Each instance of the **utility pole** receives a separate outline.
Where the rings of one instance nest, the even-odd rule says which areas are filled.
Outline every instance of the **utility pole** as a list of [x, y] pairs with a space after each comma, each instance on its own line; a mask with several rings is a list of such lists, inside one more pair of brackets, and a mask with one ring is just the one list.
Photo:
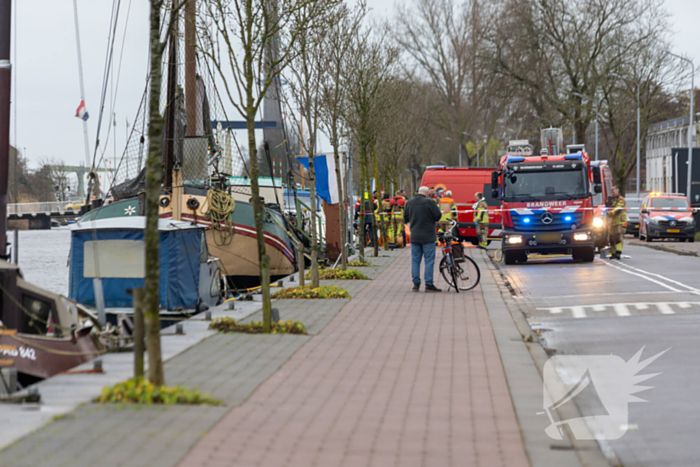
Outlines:
[[636, 197], [639, 198], [640, 196], [640, 87], [638, 81], [637, 86], [637, 137], [636, 170]]
[[6, 237], [7, 219], [7, 209], [9, 177], [10, 117], [11, 87], [12, 67], [10, 58], [11, 44], [11, 0], [0, 0], [0, 259], [7, 260], [7, 241]]
[[695, 69], [693, 61], [689, 59], [671, 52], [667, 53], [689, 63], [691, 67], [691, 78], [690, 101], [689, 123], [688, 130], [688, 155], [687, 190], [687, 195], [691, 205], [693, 201], [691, 197], [692, 179], [692, 159], [693, 137], [694, 111], [694, 75]]

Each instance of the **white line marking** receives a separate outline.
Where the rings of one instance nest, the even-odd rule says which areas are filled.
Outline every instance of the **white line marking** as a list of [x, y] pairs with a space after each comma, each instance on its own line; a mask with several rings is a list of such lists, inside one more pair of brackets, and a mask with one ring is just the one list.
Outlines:
[[619, 296], [632, 295], [636, 296], [641, 295], [671, 294], [675, 292], [668, 291], [648, 292], [642, 291], [637, 292], [631, 292], [609, 293], [596, 293], [592, 294], [570, 295], [555, 296], [537, 297], [538, 300], [551, 299], [579, 298], [591, 297], [614, 296]]
[[626, 304], [617, 304], [613, 306], [615, 313], [619, 316], [630, 316], [630, 312], [628, 309]]
[[581, 306], [573, 306], [575, 307], [571, 307], [572, 317], [575, 318], [586, 318], [587, 316], [585, 311], [585, 307]]
[[654, 276], [666, 281], [685, 288], [689, 290], [695, 294], [700, 294], [700, 290], [696, 288], [692, 287], [680, 282], [669, 278], [662, 275], [650, 272], [622, 263], [621, 266], [624, 267], [635, 270], [641, 273], [648, 274], [646, 275]]
[[605, 311], [606, 307], [605, 305], [593, 305], [593, 311], [600, 312]]
[[688, 302], [680, 302], [676, 304], [683, 309], [687, 309], [692, 307], [692, 304]]
[[648, 304], [644, 303], [636, 303], [635, 306], [636, 309], [639, 310], [646, 310], [649, 308]]
[[672, 291], [681, 293], [682, 291], [663, 283], [650, 278], [642, 274], [637, 273], [630, 271], [609, 263], [610, 262], [604, 262], [607, 266], [612, 267], [628, 274], [637, 276], [661, 286]]
[[662, 314], [675, 314], [674, 310], [671, 307], [669, 303], [657, 303], [656, 305], [659, 310]]
[[548, 309], [551, 314], [557, 314], [562, 313], [562, 309], [560, 308], [545, 308]]

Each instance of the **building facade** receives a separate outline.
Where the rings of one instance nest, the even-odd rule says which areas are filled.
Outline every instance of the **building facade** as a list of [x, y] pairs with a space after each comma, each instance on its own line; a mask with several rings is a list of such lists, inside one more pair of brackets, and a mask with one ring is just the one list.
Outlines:
[[[688, 130], [689, 116], [685, 117], [666, 121], [650, 125], [645, 144], [646, 164], [646, 186], [648, 191], [667, 192], [674, 192], [673, 177], [675, 170], [675, 159], [671, 148], [688, 148]], [[698, 136], [700, 132], [700, 124], [696, 113], [693, 128], [693, 147], [698, 147]]]

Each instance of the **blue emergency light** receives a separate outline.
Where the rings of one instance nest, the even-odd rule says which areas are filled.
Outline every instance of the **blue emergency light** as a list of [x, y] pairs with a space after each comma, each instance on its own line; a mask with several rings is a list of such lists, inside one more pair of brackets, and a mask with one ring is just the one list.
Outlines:
[[517, 162], [522, 162], [526, 159], [523, 157], [510, 157], [510, 155], [507, 159], [506, 163]]
[[570, 216], [565, 216], [565, 221], [571, 221], [572, 219], [572, 217]]
[[578, 154], [565, 155], [565, 160], [582, 160], [582, 154], [578, 153]]
[[523, 217], [523, 222], [526, 223], [530, 223], [530, 219], [529, 217], [525, 217], [524, 219]]

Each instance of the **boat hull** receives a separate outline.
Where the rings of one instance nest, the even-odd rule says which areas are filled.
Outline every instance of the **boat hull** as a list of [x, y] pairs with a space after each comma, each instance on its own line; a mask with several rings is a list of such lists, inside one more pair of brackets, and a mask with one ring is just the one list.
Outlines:
[[63, 338], [21, 333], [11, 330], [3, 330], [0, 334], [0, 367], [14, 367], [20, 373], [36, 379], [44, 379], [69, 370], [98, 356], [99, 352], [89, 333], [91, 328], [86, 328], [76, 335], [74, 339], [67, 337]]

